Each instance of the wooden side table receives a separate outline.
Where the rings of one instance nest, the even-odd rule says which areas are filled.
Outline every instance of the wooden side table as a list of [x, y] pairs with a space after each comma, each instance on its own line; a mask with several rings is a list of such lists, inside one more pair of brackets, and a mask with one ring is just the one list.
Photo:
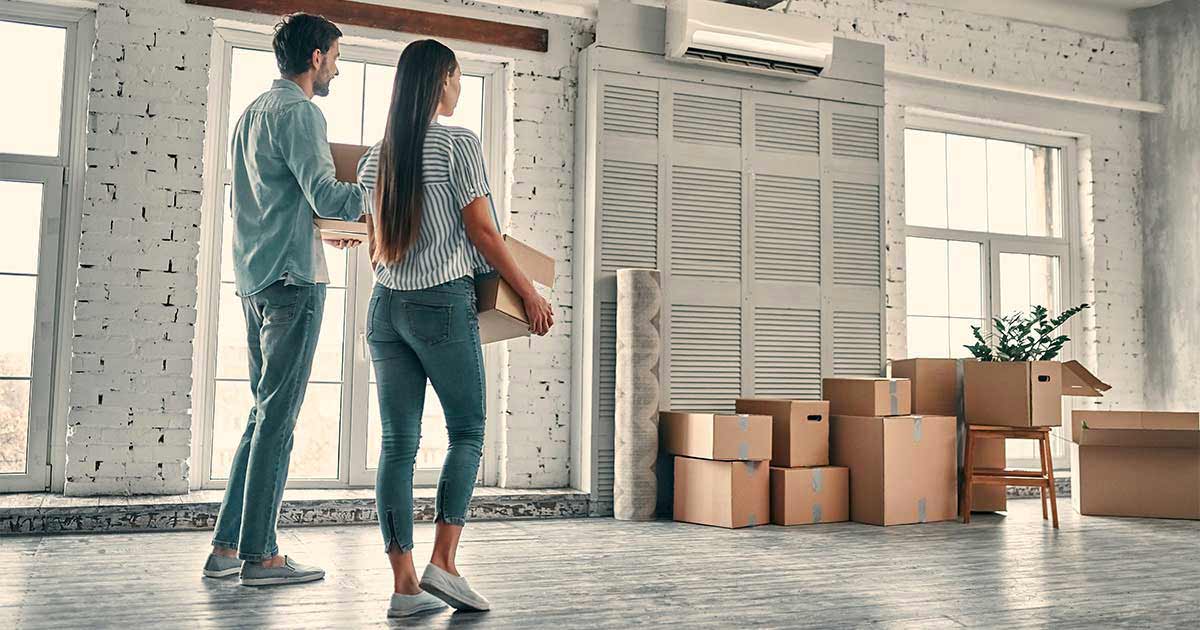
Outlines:
[[[964, 463], [964, 489], [960, 510], [964, 524], [971, 520], [972, 488], [975, 483], [1009, 486], [1019, 486], [1040, 487], [1043, 519], [1047, 519], [1047, 492], [1049, 496], [1050, 512], [1054, 529], [1059, 528], [1052, 459], [1049, 442], [1050, 427], [1034, 427], [1026, 428], [982, 425], [969, 425], [968, 429]], [[1041, 470], [1013, 470], [1005, 468], [974, 468], [975, 441], [980, 439], [1029, 439], [1039, 441]]]

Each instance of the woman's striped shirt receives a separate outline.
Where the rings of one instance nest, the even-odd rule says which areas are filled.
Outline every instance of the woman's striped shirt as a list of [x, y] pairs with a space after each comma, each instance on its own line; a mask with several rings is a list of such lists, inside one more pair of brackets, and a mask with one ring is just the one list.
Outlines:
[[[465, 128], [442, 125], [434, 122], [428, 130], [424, 145], [422, 166], [424, 193], [423, 213], [418, 237], [402, 262], [376, 266], [376, 281], [393, 290], [415, 290], [429, 288], [463, 277], [493, 271], [468, 238], [462, 216], [463, 209], [478, 197], [490, 197], [480, 140], [473, 132]], [[360, 160], [358, 167], [358, 181], [365, 187], [368, 199], [367, 212], [374, 212], [381, 142], [375, 144]]]

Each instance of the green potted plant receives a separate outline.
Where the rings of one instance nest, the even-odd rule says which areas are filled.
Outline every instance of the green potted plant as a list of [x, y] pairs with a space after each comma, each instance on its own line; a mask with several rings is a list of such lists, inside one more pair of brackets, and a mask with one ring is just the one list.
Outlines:
[[1085, 303], [1069, 309], [1054, 318], [1050, 317], [1047, 308], [1041, 305], [1035, 306], [1029, 314], [1018, 312], [993, 319], [994, 332], [984, 335], [979, 326], [971, 326], [975, 343], [965, 346], [975, 358], [981, 361], [1047, 361], [1056, 358], [1069, 340], [1067, 335], [1056, 335], [1055, 331], [1071, 318], [1091, 306]]

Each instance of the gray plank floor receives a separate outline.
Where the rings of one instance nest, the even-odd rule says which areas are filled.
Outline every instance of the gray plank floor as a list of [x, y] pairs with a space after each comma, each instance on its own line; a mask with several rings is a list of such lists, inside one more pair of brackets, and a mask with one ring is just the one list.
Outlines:
[[[467, 528], [458, 565], [496, 605], [486, 614], [437, 614], [396, 626], [507, 628], [593, 628], [674, 627], [693, 628], [905, 627], [918, 628], [969, 627], [999, 628], [1200, 627], [1200, 522], [1079, 517], [1065, 500], [1060, 505], [1061, 530], [1055, 531], [1040, 519], [1038, 501], [1011, 501], [1009, 515], [978, 515], [969, 527], [952, 522], [885, 528], [850, 523], [789, 528], [765, 527], [735, 531], [668, 522], [632, 523], [593, 519], [474, 523]], [[327, 580], [306, 586], [258, 589], [198, 577], [208, 538], [207, 532], [0, 537], [0, 628], [378, 627], [390, 625], [384, 614], [391, 580], [377, 530], [369, 525], [282, 530], [283, 550], [327, 567]], [[417, 559], [428, 557], [433, 527], [417, 525]]]

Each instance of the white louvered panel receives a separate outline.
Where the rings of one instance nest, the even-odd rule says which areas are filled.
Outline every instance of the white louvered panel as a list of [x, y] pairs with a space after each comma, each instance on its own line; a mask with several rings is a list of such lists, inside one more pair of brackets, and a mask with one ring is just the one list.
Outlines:
[[672, 172], [671, 243], [671, 273], [678, 275], [737, 280], [741, 275], [741, 220], [742, 174], [737, 171], [724, 171], [693, 167], [676, 166]]
[[680, 92], [674, 95], [673, 116], [674, 140], [699, 143], [741, 146], [742, 116], [740, 100], [721, 98]]
[[815, 110], [799, 109], [771, 103], [758, 103], [755, 107], [755, 145], [757, 149], [763, 150], [789, 152], [819, 152], [819, 113]]
[[740, 309], [735, 306], [707, 306], [673, 305], [670, 314], [670, 374], [671, 410], [732, 411], [737, 397], [741, 396], [741, 330]]
[[838, 156], [879, 160], [879, 125], [876, 117], [842, 113], [833, 113], [832, 118], [832, 143], [833, 153]]
[[754, 227], [754, 274], [756, 280], [819, 283], [821, 271], [820, 202], [820, 180], [766, 175], [758, 175], [755, 180]]
[[769, 307], [755, 308], [754, 340], [754, 396], [799, 399], [821, 399], [821, 324], [820, 311]]
[[613, 272], [620, 268], [657, 268], [658, 168], [657, 164], [645, 164], [609, 159], [603, 162], [601, 177], [601, 270], [607, 272]]
[[834, 280], [836, 284], [875, 287], [881, 286], [881, 242], [879, 189], [877, 185], [834, 181], [833, 188]]
[[881, 374], [882, 365], [881, 354], [881, 330], [879, 313], [835, 312], [833, 319], [833, 345], [834, 374], [840, 376], [877, 376]]
[[603, 131], [641, 135], [657, 137], [659, 116], [659, 93], [655, 90], [608, 83], [603, 89]]
[[616, 303], [601, 301], [600, 306], [599, 338], [598, 343], [600, 368], [599, 369], [599, 415], [594, 434], [598, 442], [597, 451], [596, 487], [600, 500], [608, 503], [611, 510], [614, 477], [615, 395], [616, 330]]

